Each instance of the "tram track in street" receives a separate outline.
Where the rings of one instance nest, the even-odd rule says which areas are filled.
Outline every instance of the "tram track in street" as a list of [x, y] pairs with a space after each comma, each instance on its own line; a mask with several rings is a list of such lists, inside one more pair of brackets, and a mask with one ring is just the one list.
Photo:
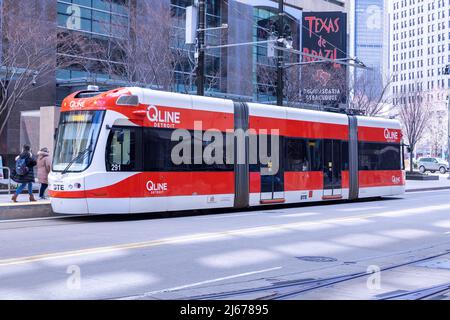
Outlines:
[[[22, 221], [0, 222], [0, 232], [4, 246], [0, 263], [3, 285], [0, 295], [7, 297], [51, 297], [56, 287], [67, 298], [85, 298], [87, 291], [92, 298], [135, 300], [148, 299], [261, 299], [321, 299], [326, 297], [380, 299], [447, 299], [445, 285], [449, 280], [448, 266], [450, 243], [447, 193], [437, 191], [425, 200], [422, 195], [407, 195], [402, 200], [372, 201], [328, 205], [292, 206], [274, 206], [236, 212], [224, 210], [217, 214], [193, 213], [187, 217], [182, 212], [176, 219], [155, 217], [155, 215], [58, 217], [54, 219], [37, 219]], [[73, 292], [66, 289], [62, 274], [69, 265], [79, 265], [83, 271], [83, 292]], [[368, 266], [399, 268], [392, 271], [383, 269], [381, 289], [369, 289], [366, 285], [371, 278]], [[116, 289], [109, 291], [111, 278], [118, 275], [119, 279]], [[34, 274], [39, 271], [45, 276], [37, 279]], [[449, 254], [433, 260], [436, 254]], [[422, 260], [426, 262], [401, 268]], [[29, 294], [30, 282], [35, 289]], [[180, 273], [180, 264], [186, 270]]]
[[[212, 294], [193, 296], [182, 298], [188, 300], [209, 300], [232, 299], [238, 299], [243, 296], [250, 296], [261, 293], [263, 294], [252, 298], [254, 300], [281, 300], [294, 299], [306, 293], [316, 290], [347, 282], [353, 280], [371, 276], [373, 273], [363, 272], [358, 272], [351, 274], [336, 276], [320, 279], [302, 280], [293, 280], [279, 284], [272, 285], [255, 288], [236, 290]], [[402, 299], [415, 299], [413, 300], [428, 299], [440, 295], [450, 291], [450, 283], [447, 283], [427, 288], [393, 294], [379, 298], [379, 300], [392, 300], [397, 298]], [[423, 258], [410, 261], [394, 265], [388, 267], [380, 268], [380, 272], [389, 271], [427, 261], [445, 256], [450, 255], [450, 248], [444, 252]], [[292, 290], [288, 289], [295, 288]]]
[[406, 292], [393, 294], [385, 296], [378, 300], [432, 300], [443, 297], [443, 295], [450, 292], [450, 282], [440, 285]]

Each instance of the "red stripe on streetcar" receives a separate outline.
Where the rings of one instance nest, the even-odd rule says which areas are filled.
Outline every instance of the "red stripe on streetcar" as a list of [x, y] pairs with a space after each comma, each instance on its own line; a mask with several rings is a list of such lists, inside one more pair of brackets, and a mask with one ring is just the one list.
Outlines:
[[322, 172], [285, 172], [284, 176], [285, 178], [285, 191], [296, 191], [315, 190], [319, 190], [323, 189], [323, 184], [324, 180]]
[[259, 172], [250, 172], [250, 193], [261, 193], [261, 176]]
[[78, 198], [132, 198], [155, 197], [186, 196], [228, 194], [234, 194], [234, 172], [165, 172], [163, 173], [140, 173], [119, 182], [110, 186], [83, 191], [51, 191], [50, 194], [52, 198], [65, 198], [69, 199]]
[[344, 189], [348, 189], [350, 185], [349, 171], [342, 171], [342, 188]]
[[362, 127], [358, 127], [358, 140], [361, 141], [375, 142], [394, 143], [401, 143], [402, 137], [402, 131], [399, 129], [382, 128], [366, 127], [360, 126]]
[[347, 125], [324, 123], [312, 122], [296, 120], [289, 120], [250, 116], [249, 121], [249, 127], [259, 133], [262, 130], [266, 130], [268, 134], [275, 134], [274, 129], [280, 135], [288, 137], [298, 137], [314, 139], [331, 139], [348, 140], [349, 130]]
[[401, 186], [405, 185], [405, 181], [404, 176], [402, 171], [398, 170], [392, 171], [359, 171], [359, 184], [360, 188], [369, 187], [397, 186]]

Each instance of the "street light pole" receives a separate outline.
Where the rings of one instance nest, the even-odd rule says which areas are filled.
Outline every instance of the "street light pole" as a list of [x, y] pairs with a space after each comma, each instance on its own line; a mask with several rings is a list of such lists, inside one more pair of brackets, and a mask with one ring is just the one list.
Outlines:
[[197, 95], [204, 96], [204, 78], [205, 56], [205, 0], [199, 0], [198, 4], [199, 6], [199, 23], [197, 35], [197, 48], [198, 52], [197, 69]]
[[[448, 147], [447, 154], [447, 160], [449, 163], [450, 165], [450, 96], [446, 99], [448, 99], [447, 105], [448, 111], [448, 133], [447, 149]], [[449, 173], [448, 180], [450, 180], [450, 171]]]
[[[283, 75], [284, 77], [283, 62], [283, 51], [277, 49], [277, 86], [276, 90], [277, 96], [277, 105], [283, 106], [284, 90]], [[278, 15], [278, 39], [284, 37], [284, 0], [279, 0]], [[279, 47], [282, 45], [278, 42], [277, 45]]]
[[[448, 95], [447, 98], [447, 102], [448, 120], [448, 129], [447, 136], [448, 134], [447, 149], [447, 160], [450, 164], [450, 95]], [[444, 72], [445, 75], [450, 75], [450, 65], [446, 65]], [[449, 174], [448, 178], [450, 181], [450, 171]]]

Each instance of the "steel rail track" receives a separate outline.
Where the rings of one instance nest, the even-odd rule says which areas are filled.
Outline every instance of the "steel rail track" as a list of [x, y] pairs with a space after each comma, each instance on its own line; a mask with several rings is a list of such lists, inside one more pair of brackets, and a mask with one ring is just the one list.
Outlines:
[[[369, 276], [373, 273], [361, 272], [351, 274], [338, 276], [315, 280], [296, 280], [283, 284], [265, 286], [257, 288], [244, 289], [218, 293], [194, 296], [183, 298], [183, 300], [214, 300], [226, 298], [232, 298], [246, 295], [275, 291], [256, 298], [254, 300], [282, 300], [296, 296], [308, 292], [322, 288], [360, 278]], [[450, 250], [445, 250], [447, 251], [435, 255], [398, 264], [380, 269], [380, 272], [387, 271], [437, 258], [450, 254]], [[432, 295], [443, 292], [450, 289], [450, 283], [427, 289], [426, 296]], [[408, 292], [404, 293], [398, 294], [399, 297], [403, 296], [407, 297], [409, 294], [413, 294], [416, 292]], [[396, 295], [382, 298], [383, 299], [393, 299], [398, 296]], [[284, 291], [284, 289], [294, 288], [298, 288], [291, 291]], [[417, 290], [418, 294], [425, 289]], [[282, 290], [285, 292], [280, 292], [276, 290]]]

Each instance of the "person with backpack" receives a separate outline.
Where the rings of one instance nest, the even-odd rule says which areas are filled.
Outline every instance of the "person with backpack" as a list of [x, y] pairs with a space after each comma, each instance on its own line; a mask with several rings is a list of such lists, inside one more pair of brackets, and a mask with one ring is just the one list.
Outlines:
[[39, 195], [40, 200], [46, 200], [45, 196], [45, 192], [48, 187], [48, 176], [51, 170], [51, 161], [48, 148], [43, 148], [38, 152], [37, 167], [37, 175], [38, 181], [41, 185]]
[[12, 202], [17, 202], [18, 197], [27, 186], [28, 190], [29, 198], [30, 202], [34, 202], [36, 201], [33, 194], [33, 182], [35, 181], [34, 172], [33, 168], [35, 167], [37, 163], [32, 154], [31, 149], [29, 145], [24, 145], [22, 152], [19, 156], [16, 157], [16, 164], [11, 176], [12, 180], [20, 184], [12, 198]]

